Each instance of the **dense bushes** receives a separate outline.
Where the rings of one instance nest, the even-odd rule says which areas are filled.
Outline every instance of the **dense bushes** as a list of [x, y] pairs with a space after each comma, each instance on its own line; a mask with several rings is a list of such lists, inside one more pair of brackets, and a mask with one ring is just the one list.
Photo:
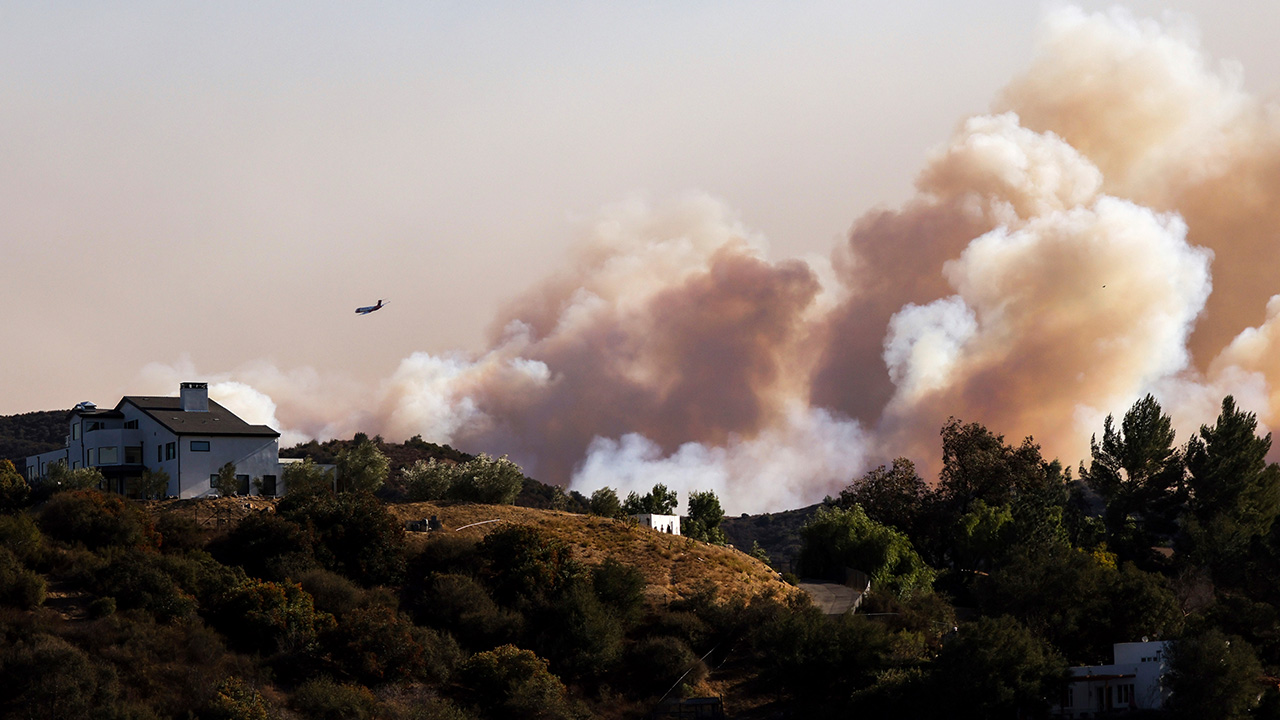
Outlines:
[[39, 516], [39, 526], [44, 533], [63, 542], [82, 545], [92, 550], [108, 547], [158, 547], [159, 539], [148, 516], [135, 505], [116, 495], [110, 495], [91, 490], [79, 490], [55, 494], [44, 506]]

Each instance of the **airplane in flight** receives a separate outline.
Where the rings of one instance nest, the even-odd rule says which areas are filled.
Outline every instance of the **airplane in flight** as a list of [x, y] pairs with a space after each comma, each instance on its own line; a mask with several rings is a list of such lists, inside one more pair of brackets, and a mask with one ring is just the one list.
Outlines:
[[382, 308], [386, 303], [384, 299], [379, 299], [376, 305], [360, 307], [355, 310], [355, 313], [363, 315], [369, 314]]

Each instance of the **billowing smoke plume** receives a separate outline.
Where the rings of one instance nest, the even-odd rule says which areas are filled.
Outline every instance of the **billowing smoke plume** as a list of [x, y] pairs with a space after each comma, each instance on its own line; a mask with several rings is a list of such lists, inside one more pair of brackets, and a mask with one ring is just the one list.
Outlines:
[[[916, 196], [897, 210], [877, 210], [857, 220], [830, 260], [779, 260], [718, 201], [697, 195], [658, 208], [631, 201], [602, 211], [567, 268], [516, 299], [495, 323], [488, 349], [480, 354], [413, 354], [375, 390], [303, 369], [286, 373], [261, 364], [214, 378], [211, 395], [256, 420], [287, 428], [287, 437], [348, 437], [358, 430], [398, 439], [418, 434], [468, 450], [508, 454], [534, 476], [588, 492], [607, 484], [627, 493], [661, 482], [679, 490], [714, 489], [731, 512], [777, 509], [818, 501], [873, 464], [906, 454], [924, 468], [937, 467], [939, 427], [952, 415], [1018, 439], [1032, 434], [1049, 455], [1074, 465], [1107, 413], [1121, 413], [1144, 392], [1156, 393], [1184, 435], [1211, 419], [1228, 392], [1270, 426], [1280, 415], [1280, 207], [1280, 121], [1274, 108], [1243, 92], [1238, 67], [1211, 65], [1189, 33], [1115, 12], [1095, 15], [1069, 8], [1049, 16], [1037, 56], [1026, 74], [1010, 82], [990, 114], [965, 120], [919, 174]], [[194, 367], [147, 369], [155, 386], [193, 377]]]

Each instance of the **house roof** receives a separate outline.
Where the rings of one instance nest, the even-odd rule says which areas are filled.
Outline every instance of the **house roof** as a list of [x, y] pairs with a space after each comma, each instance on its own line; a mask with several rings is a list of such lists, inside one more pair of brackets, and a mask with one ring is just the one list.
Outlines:
[[208, 412], [185, 412], [182, 408], [182, 399], [178, 397], [125, 396], [116, 407], [118, 411], [126, 402], [133, 405], [176, 435], [278, 437], [280, 433], [265, 425], [253, 425], [246, 422], [213, 400], [208, 400]]

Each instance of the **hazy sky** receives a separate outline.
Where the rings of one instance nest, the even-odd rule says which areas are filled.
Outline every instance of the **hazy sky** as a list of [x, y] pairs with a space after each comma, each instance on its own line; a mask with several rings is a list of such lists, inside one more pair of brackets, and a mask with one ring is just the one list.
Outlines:
[[[1280, 302], [1252, 259], [1273, 259], [1278, 216], [1268, 200], [1279, 164], [1280, 2], [1124, 2], [1127, 13], [1093, 14], [1111, 4], [1084, 2], [1075, 10], [1014, 0], [972, 2], [336, 3], [0, 3], [0, 312], [7, 340], [0, 414], [69, 407], [82, 399], [112, 405], [122, 394], [173, 393], [179, 380], [211, 380], [283, 426], [289, 439], [368, 431], [429, 436], [511, 454], [558, 482], [642, 484], [677, 467], [715, 468], [717, 488], [747, 476], [774, 483], [753, 468], [781, 456], [777, 477], [792, 478], [818, 443], [831, 448], [789, 495], [756, 504], [802, 502], [885, 453], [934, 455], [938, 422], [960, 412], [1016, 436], [1033, 431], [1055, 452], [1075, 453], [1101, 416], [1152, 390], [1200, 422], [1225, 391], [1248, 394], [1267, 422], [1280, 422], [1280, 377], [1271, 347], [1280, 341]], [[1125, 269], [1126, 301], [1077, 294], [1110, 267]], [[365, 318], [351, 312], [382, 297], [391, 305]]]
[[[602, 207], [637, 195], [659, 202], [696, 190], [721, 198], [769, 242], [773, 257], [828, 253], [862, 211], [903, 200], [924, 158], [965, 116], [986, 110], [994, 92], [1027, 62], [1041, 9], [1021, 0], [958, 3], [912, 2], [396, 3], [0, 3], [0, 239], [5, 269], [0, 304], [7, 343], [0, 414], [68, 406], [82, 399], [113, 403], [147, 363], [189, 360], [201, 373], [225, 372], [257, 359], [370, 380], [385, 377], [409, 352], [479, 348], [497, 307], [560, 265], [585, 223]], [[1270, 35], [1280, 17], [1276, 2], [1171, 3], [1194, 14], [1211, 54], [1243, 60], [1251, 87], [1274, 91], [1280, 52]], [[392, 305], [379, 315], [356, 319], [351, 308], [388, 296]]]

